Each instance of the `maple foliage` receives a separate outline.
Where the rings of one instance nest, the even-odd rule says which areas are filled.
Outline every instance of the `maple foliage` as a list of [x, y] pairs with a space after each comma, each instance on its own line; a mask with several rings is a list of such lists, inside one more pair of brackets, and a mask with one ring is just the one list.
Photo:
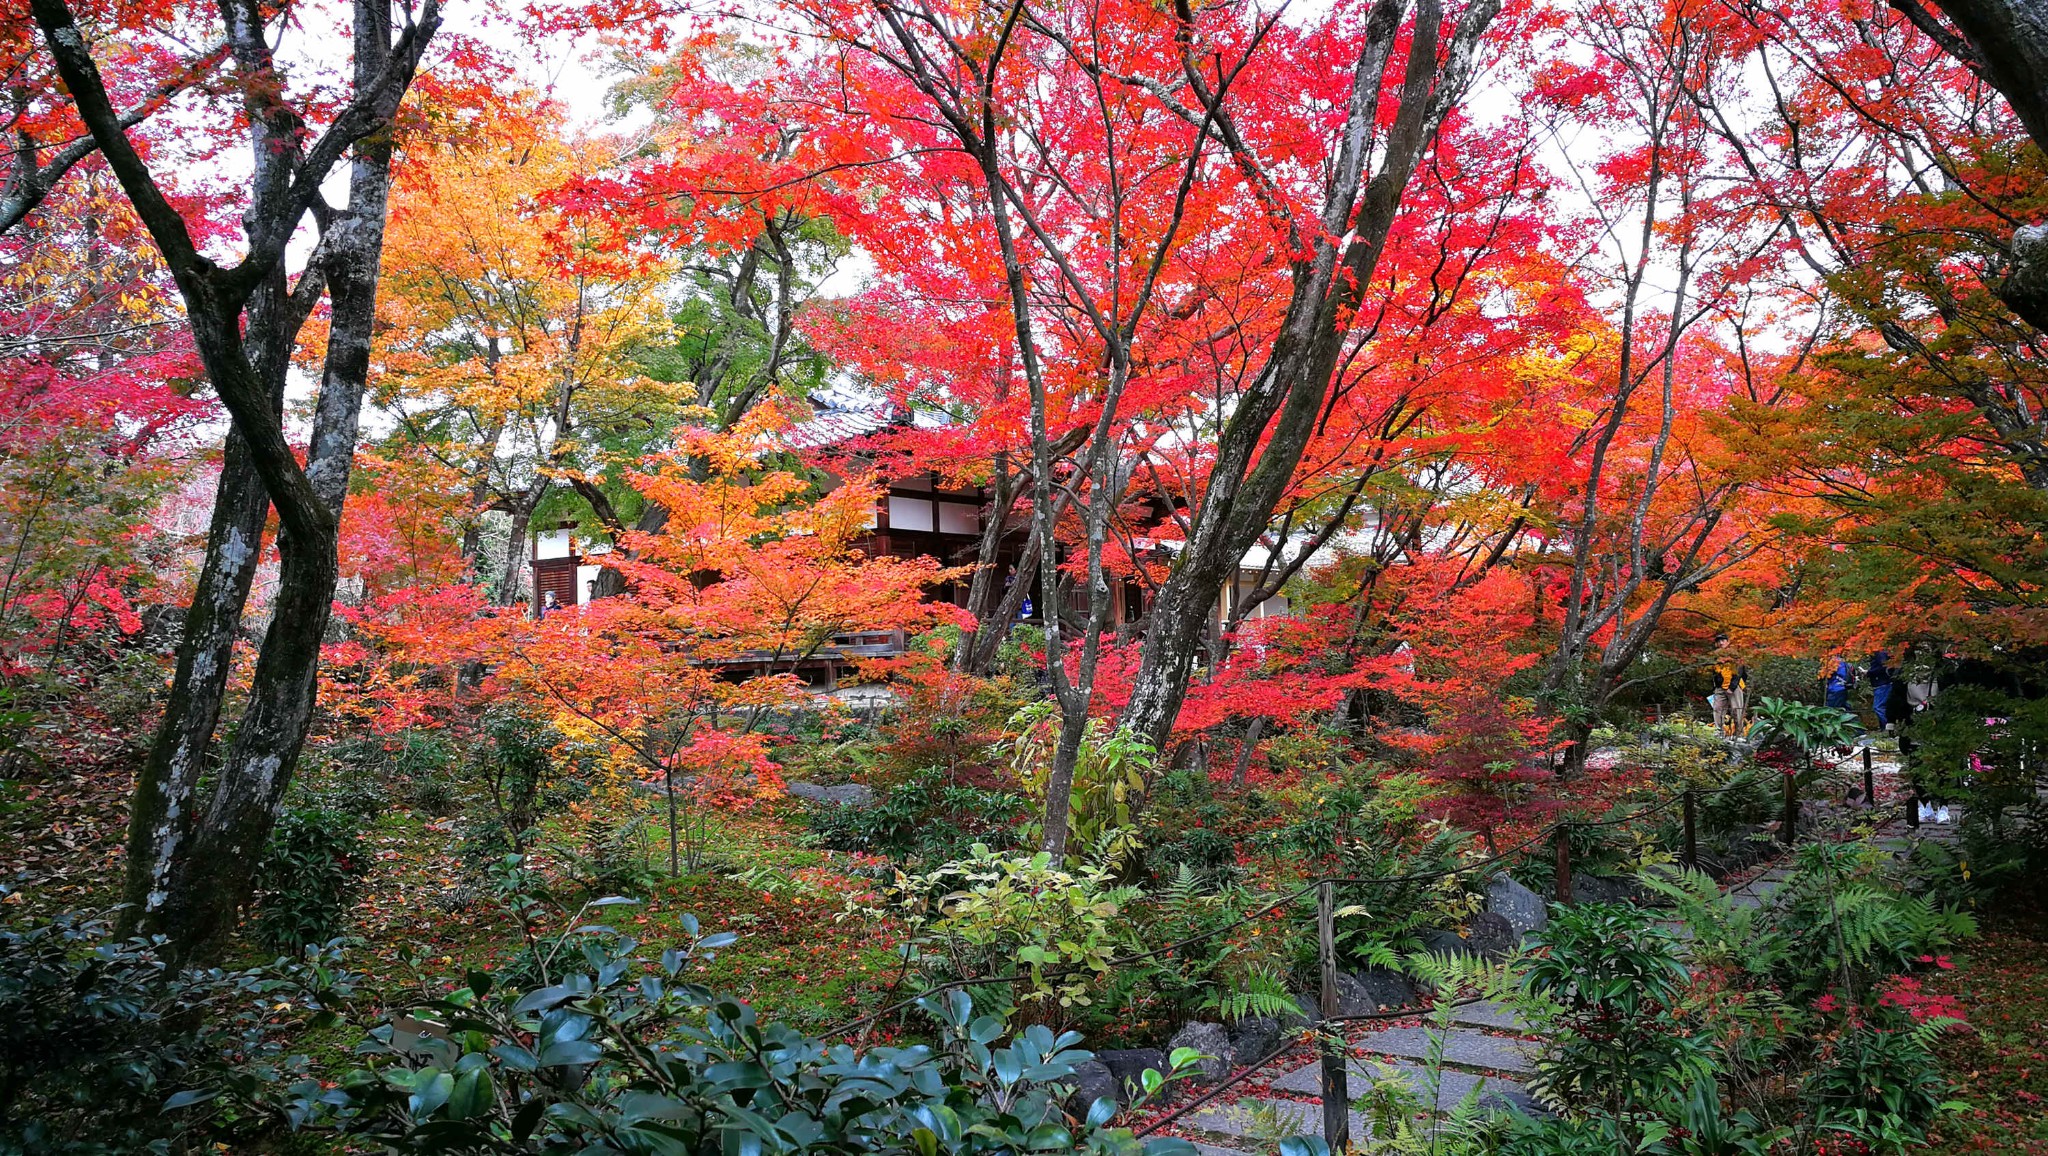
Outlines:
[[[664, 250], [600, 215], [564, 212], [549, 197], [562, 186], [602, 171], [619, 142], [569, 134], [558, 107], [528, 93], [431, 92], [423, 102], [421, 131], [396, 182], [379, 317], [376, 399], [399, 425], [389, 442], [411, 456], [442, 463], [467, 489], [464, 545], [503, 603], [516, 600], [526, 552], [526, 525], [554, 490], [602, 476], [607, 438], [622, 425], [664, 428], [690, 396], [648, 376], [635, 354], [667, 326], [661, 291], [674, 272]], [[498, 559], [485, 561], [479, 527], [486, 509], [510, 515], [514, 525]]]
[[[924, 589], [948, 575], [933, 559], [868, 558], [857, 545], [871, 522], [878, 491], [870, 479], [849, 478], [816, 496], [817, 480], [787, 467], [789, 414], [785, 405], [768, 405], [725, 432], [687, 427], [677, 432], [677, 448], [643, 461], [631, 474], [635, 485], [670, 512], [660, 532], [631, 532], [615, 564], [625, 573], [626, 593], [552, 613], [507, 636], [490, 656], [508, 691], [552, 715], [561, 733], [598, 745], [628, 775], [659, 781], [671, 802], [671, 836], [684, 843], [692, 867], [702, 853], [703, 807], [745, 805], [780, 794], [780, 779], [762, 724], [776, 713], [812, 704], [799, 670], [822, 657], [836, 660], [843, 636], [856, 632], [917, 630], [954, 617], [952, 608], [923, 600]], [[674, 811], [680, 782], [688, 815]]]
[[0, 496], [0, 541], [7, 561], [0, 573], [0, 679], [65, 672], [68, 648], [82, 644], [100, 652], [141, 629], [139, 606], [176, 597], [179, 566], [172, 561], [173, 542], [154, 522], [160, 506], [206, 455], [200, 433], [217, 408], [194, 388], [200, 370], [190, 345], [173, 328], [163, 269], [138, 244], [135, 221], [109, 193], [103, 178], [83, 182], [40, 208], [31, 230], [0, 235], [0, 295], [13, 305], [0, 321]]
[[1741, 151], [1746, 196], [1781, 227], [1781, 246], [1814, 273], [1834, 314], [1810, 370], [1787, 382], [1788, 403], [1777, 413], [1740, 399], [1734, 435], [1745, 453], [1772, 455], [1787, 466], [1776, 492], [1800, 513], [1810, 600], [1801, 615], [1835, 637], [1881, 644], [1884, 632], [1864, 629], [1866, 608], [1877, 621], [1911, 621], [1971, 648], [2035, 644], [2047, 636], [2041, 614], [2048, 546], [2041, 536], [2048, 479], [2038, 433], [2046, 383], [2041, 335], [2002, 302], [2002, 281], [2014, 265], [2010, 223], [2040, 219], [2048, 184], [2042, 155], [2012, 112], [1973, 72], [1890, 7], [1800, 5], [1723, 19], [1718, 29], [1744, 58], [1782, 77], [1783, 103], [1743, 100], [1736, 90], [1717, 94], [1716, 132]]
[[[1013, 684], [981, 683], [1016, 623], [1029, 622], [1060, 730], [1046, 784], [1046, 849], [1064, 853], [1059, 760], [1122, 724], [1166, 754], [1229, 750], [1233, 792], [1262, 752], [1281, 778], [1288, 750], [1415, 768], [1435, 814], [1491, 838], [1557, 805], [1596, 728], [1637, 694], [1687, 698], [1716, 631], [1758, 654], [1883, 646], [1909, 634], [1984, 656], [2048, 644], [2048, 346], [2007, 290], [2023, 263], [2014, 231], [2048, 211], [2048, 159], [1972, 63], [1907, 7], [1863, 0], [1415, 5], [1347, 0], [1305, 14], [1240, 0], [1205, 5], [772, 0], [736, 13], [656, 0], [560, 0], [515, 16], [522, 33], [601, 34], [620, 82], [594, 125], [517, 63], [436, 29], [438, 5], [384, 12], [389, 77], [330, 52], [275, 70], [265, 42], [204, 6], [101, 0], [69, 5], [120, 129], [79, 101], [81, 64], [60, 78], [51, 0], [0, 25], [0, 62], [14, 79], [0, 247], [0, 681], [89, 674], [140, 632], [149, 602], [193, 603], [166, 730], [138, 792], [135, 864], [186, 847], [196, 805], [230, 669], [260, 725], [237, 730], [217, 848], [267, 831], [316, 705], [323, 720], [383, 734], [454, 726], [507, 697], [671, 803], [670, 831], [699, 859], [708, 809], [752, 809], [779, 794], [778, 719], [820, 708], [809, 681], [868, 659], [914, 716], [894, 757], [981, 779]], [[980, 491], [979, 538], [873, 525], [890, 483]], [[534, 532], [569, 525], [601, 575], [588, 605], [543, 605]], [[282, 622], [255, 655], [238, 632], [248, 589]], [[210, 480], [220, 497], [203, 555], [183, 509]], [[947, 662], [901, 642], [943, 624], [960, 630]], [[209, 898], [199, 926], [217, 943], [234, 911]], [[349, 158], [351, 201], [314, 196]], [[966, 586], [964, 609], [927, 601], [938, 583]]]

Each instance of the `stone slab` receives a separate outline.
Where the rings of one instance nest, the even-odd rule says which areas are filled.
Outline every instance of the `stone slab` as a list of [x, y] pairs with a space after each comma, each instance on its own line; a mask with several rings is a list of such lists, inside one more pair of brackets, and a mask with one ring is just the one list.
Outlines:
[[[1248, 1137], [1258, 1130], [1257, 1117], [1259, 1107], [1273, 1106], [1283, 1134], [1320, 1135], [1322, 1130], [1322, 1109], [1320, 1104], [1283, 1100], [1267, 1100], [1207, 1106], [1181, 1119], [1181, 1125], [1192, 1129], [1234, 1137]], [[1350, 1116], [1351, 1132], [1355, 1138], [1366, 1135], [1366, 1121], [1360, 1113], [1352, 1112]]]
[[[1480, 1090], [1483, 1100], [1527, 1107], [1534, 1101], [1521, 1083], [1494, 1077], [1484, 1077], [1445, 1067], [1439, 1076], [1438, 1109], [1451, 1109], [1476, 1088]], [[1321, 1071], [1319, 1063], [1310, 1063], [1273, 1081], [1271, 1087], [1277, 1091], [1314, 1096], [1321, 1095]], [[1353, 1059], [1348, 1066], [1350, 1092], [1354, 1099], [1382, 1076], [1381, 1066], [1365, 1060]], [[1426, 1085], [1427, 1070], [1413, 1063], [1387, 1062], [1392, 1076], [1403, 1080], [1419, 1093]]]
[[[1456, 1028], [1444, 1035], [1443, 1058], [1448, 1063], [1497, 1071], [1528, 1073], [1533, 1071], [1532, 1060], [1539, 1046], [1534, 1043], [1489, 1035], [1470, 1028]], [[1394, 1028], [1352, 1039], [1353, 1045], [1374, 1054], [1419, 1059], [1428, 1057], [1430, 1031], [1420, 1026]]]
[[1513, 1007], [1491, 1001], [1479, 1001], [1460, 1006], [1453, 1012], [1452, 1021], [1463, 1025], [1525, 1032], [1529, 1030], [1527, 1023]]

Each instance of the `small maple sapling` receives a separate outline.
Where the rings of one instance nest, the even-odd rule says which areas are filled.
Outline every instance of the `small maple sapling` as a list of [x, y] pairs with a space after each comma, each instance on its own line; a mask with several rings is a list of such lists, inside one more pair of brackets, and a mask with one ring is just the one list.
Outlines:
[[760, 408], [726, 432], [685, 428], [674, 450], [643, 461], [629, 476], [635, 487], [670, 513], [660, 531], [626, 531], [630, 554], [619, 557], [626, 593], [545, 616], [498, 654], [498, 671], [516, 690], [554, 715], [558, 729], [608, 746], [616, 766], [659, 782], [668, 812], [670, 872], [700, 867], [712, 812], [780, 795], [778, 770], [761, 727], [773, 716], [814, 705], [799, 670], [841, 660], [833, 639], [851, 632], [915, 630], [958, 615], [952, 607], [923, 601], [923, 589], [950, 574], [929, 558], [867, 557], [859, 548], [881, 491], [870, 479], [848, 479], [818, 496], [816, 482], [786, 467], [788, 412], [780, 405]]

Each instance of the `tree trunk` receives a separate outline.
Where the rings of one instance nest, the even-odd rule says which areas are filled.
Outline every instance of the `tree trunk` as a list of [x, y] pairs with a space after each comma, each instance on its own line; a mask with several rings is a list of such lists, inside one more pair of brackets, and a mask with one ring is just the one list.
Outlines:
[[[368, 373], [391, 171], [392, 145], [387, 135], [357, 142], [346, 210], [326, 226], [317, 258], [330, 291], [331, 315], [324, 367], [303, 474], [291, 479], [287, 461], [263, 460], [278, 444], [250, 447], [283, 522], [279, 590], [233, 745], [183, 855], [171, 855], [154, 921], [170, 937], [182, 958], [203, 962], [218, 957], [230, 936], [306, 740], [315, 704], [318, 665], [337, 580], [338, 529], [359, 433], [361, 402]], [[357, 0], [354, 34], [358, 86], [371, 83], [392, 55], [390, 13], [369, 0]], [[234, 343], [223, 334], [195, 324], [195, 337], [221, 359]], [[280, 343], [257, 353], [256, 361], [289, 359], [291, 334], [279, 334]]]
[[1061, 730], [1053, 763], [1048, 776], [1042, 823], [1043, 831], [1041, 849], [1051, 855], [1054, 865], [1058, 865], [1067, 853], [1073, 782], [1081, 744], [1086, 731], [1086, 718], [1080, 718], [1078, 726], [1072, 716], [1063, 714]]
[[[510, 533], [501, 562], [499, 577], [492, 602], [500, 606], [513, 606], [521, 603], [520, 584], [521, 571], [527, 564], [531, 550], [530, 535], [531, 531], [530, 508], [519, 508], [510, 512], [511, 522]], [[532, 590], [533, 609], [537, 610], [539, 598], [539, 585], [536, 577]]]
[[[121, 925], [128, 934], [157, 930], [157, 911], [166, 896], [179, 846], [187, 842], [198, 812], [196, 793], [211, 751], [251, 587], [262, 558], [262, 537], [271, 505], [248, 440], [232, 425], [226, 438], [202, 568], [185, 619], [165, 711], [132, 794]], [[325, 287], [324, 273], [311, 268], [290, 291], [282, 267], [273, 270], [249, 301], [246, 337], [251, 347], [251, 367], [268, 390], [271, 413], [281, 415], [291, 351], [305, 320]]]
[[967, 610], [976, 620], [975, 629], [963, 631], [952, 660], [953, 670], [960, 672], [976, 672], [975, 658], [984, 650], [979, 641], [989, 634], [1007, 635], [1009, 621], [997, 617], [997, 608], [1009, 591], [1000, 591], [997, 584], [1001, 576], [997, 555], [1014, 495], [1007, 463], [1007, 453], [996, 454], [995, 477], [978, 548], [976, 569], [970, 581]]
[[1036, 564], [1039, 543], [1035, 537], [1027, 541], [1013, 571], [1013, 579], [994, 612], [995, 625], [976, 630], [974, 646], [966, 669], [970, 674], [985, 675], [992, 669], [1002, 644], [1008, 639], [1031, 587], [1030, 575]]
[[1410, 178], [1469, 81], [1479, 40], [1499, 11], [1498, 0], [1476, 0], [1464, 11], [1439, 62], [1442, 9], [1430, 3], [1417, 6], [1397, 110], [1378, 151], [1379, 168], [1370, 170], [1383, 78], [1401, 20], [1401, 4], [1375, 0], [1354, 70], [1343, 141], [1320, 216], [1321, 235], [1303, 239], [1304, 256], [1294, 261], [1288, 311], [1257, 375], [1241, 394], [1218, 439], [1216, 456], [1185, 547], [1155, 600], [1133, 689], [1122, 721], [1157, 747], [1167, 741], [1186, 692], [1210, 612], [1249, 547], [1265, 529], [1315, 429], [1367, 286], [1371, 283]]
[[1242, 742], [1234, 764], [1230, 782], [1233, 789], [1241, 789], [1245, 784], [1248, 766], [1257, 745], [1263, 736], [1268, 720], [1264, 715], [1253, 718]]
[[194, 796], [217, 726], [242, 615], [260, 559], [261, 534], [269, 509], [268, 497], [254, 471], [246, 442], [232, 430], [227, 440], [202, 569], [184, 623], [173, 680], [158, 731], [134, 789], [128, 835], [123, 920], [124, 932], [138, 932], [149, 924], [167, 886], [173, 857], [192, 825]]

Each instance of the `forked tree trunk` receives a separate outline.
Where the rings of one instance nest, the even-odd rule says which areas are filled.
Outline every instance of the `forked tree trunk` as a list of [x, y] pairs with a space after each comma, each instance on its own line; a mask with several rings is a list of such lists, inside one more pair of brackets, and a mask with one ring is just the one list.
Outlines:
[[[1366, 19], [1365, 35], [1356, 61], [1343, 139], [1316, 232], [1303, 234], [1305, 256], [1294, 261], [1287, 312], [1254, 384], [1239, 397], [1218, 439], [1217, 452], [1185, 547], [1155, 600], [1124, 723], [1156, 746], [1166, 743], [1199, 659], [1210, 613], [1246, 551], [1265, 530], [1315, 429], [1365, 291], [1370, 286], [1409, 180], [1470, 80], [1480, 39], [1500, 10], [1500, 0], [1473, 0], [1443, 42], [1443, 11], [1437, 0], [1418, 2], [1397, 109], [1383, 141], [1374, 147], [1381, 85], [1402, 22], [1403, 0], [1376, 0]], [[1376, 153], [1378, 170], [1367, 167]]]
[[[255, 470], [248, 441], [232, 428], [227, 436], [202, 568], [185, 618], [173, 678], [160, 726], [134, 789], [127, 846], [123, 925], [130, 933], [141, 928], [164, 898], [175, 853], [186, 841], [194, 819], [192, 800], [211, 751], [247, 600], [261, 557], [262, 534], [271, 504]], [[272, 384], [274, 403], [283, 404], [284, 364], [275, 360], [258, 370]], [[252, 308], [251, 331], [265, 328], [261, 312]], [[266, 300], [282, 297], [281, 287], [265, 289]]]
[[[391, 125], [440, 18], [437, 0], [427, 0], [394, 42], [391, 8], [380, 0], [354, 0], [354, 87], [329, 131], [307, 140], [297, 114], [280, 102], [266, 12], [250, 0], [225, 0], [222, 6], [237, 81], [242, 85], [254, 160], [243, 263], [226, 269], [206, 258], [127, 136], [80, 27], [63, 0], [31, 0], [32, 15], [74, 105], [162, 255], [181, 293], [196, 349], [242, 443], [223, 479], [224, 500], [209, 540], [207, 600], [189, 623], [180, 663], [183, 678], [135, 796], [133, 830], [145, 860], [132, 869], [129, 887], [143, 894], [136, 927], [169, 936], [175, 957], [202, 962], [219, 956], [232, 929], [311, 724], [320, 651], [336, 581], [337, 530], [358, 434], [390, 180]], [[245, 461], [280, 516], [280, 586], [236, 738], [202, 810], [197, 794], [200, 767], [221, 707], [215, 680], [224, 670], [255, 550], [244, 519], [261, 519], [239, 463]], [[303, 469], [279, 422], [276, 385], [295, 343], [298, 325], [325, 276], [333, 312], [322, 382]], [[285, 251], [325, 178], [353, 147], [347, 209], [322, 217], [322, 236], [297, 295], [283, 294]]]

